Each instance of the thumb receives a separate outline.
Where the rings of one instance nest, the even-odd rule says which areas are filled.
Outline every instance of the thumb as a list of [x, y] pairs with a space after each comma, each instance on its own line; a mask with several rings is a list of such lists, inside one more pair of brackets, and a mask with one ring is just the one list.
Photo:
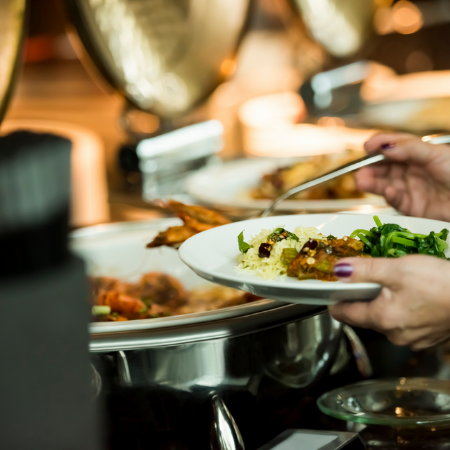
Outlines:
[[394, 288], [398, 283], [398, 263], [395, 259], [379, 258], [373, 258], [358, 257], [354, 258], [344, 258], [334, 265], [334, 273], [340, 281], [348, 283], [367, 282], [379, 283], [384, 286]]

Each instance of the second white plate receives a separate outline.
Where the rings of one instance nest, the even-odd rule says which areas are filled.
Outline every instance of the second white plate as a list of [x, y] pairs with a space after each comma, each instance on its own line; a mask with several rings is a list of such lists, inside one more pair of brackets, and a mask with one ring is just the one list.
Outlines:
[[[250, 190], [258, 185], [263, 175], [281, 167], [291, 164], [294, 160], [271, 158], [255, 158], [229, 162], [220, 165], [203, 168], [187, 179], [186, 186], [187, 193], [198, 201], [217, 208], [237, 208], [259, 210], [265, 209], [271, 204], [271, 200], [253, 199], [249, 194]], [[384, 198], [376, 196], [367, 196], [366, 198], [352, 199], [317, 200], [286, 200], [277, 207], [277, 211], [289, 212], [302, 210], [314, 212], [333, 212], [353, 209], [362, 212], [380, 208], [388, 208]]]

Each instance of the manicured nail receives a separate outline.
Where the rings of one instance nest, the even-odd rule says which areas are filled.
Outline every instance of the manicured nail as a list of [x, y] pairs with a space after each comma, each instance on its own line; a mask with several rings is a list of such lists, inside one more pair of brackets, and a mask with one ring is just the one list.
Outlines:
[[393, 142], [387, 142], [389, 143], [385, 143], [381, 145], [381, 149], [386, 150], [394, 148], [396, 144]]
[[334, 274], [339, 278], [347, 278], [351, 276], [353, 272], [353, 268], [350, 264], [346, 263], [339, 263], [334, 266]]

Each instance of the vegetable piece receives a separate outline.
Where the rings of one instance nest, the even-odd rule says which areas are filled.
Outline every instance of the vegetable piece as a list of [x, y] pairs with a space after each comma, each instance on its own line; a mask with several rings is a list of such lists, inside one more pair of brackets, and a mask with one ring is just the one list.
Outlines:
[[377, 217], [379, 216], [375, 216], [373, 217], [375, 222], [378, 227], [382, 227], [382, 224], [379, 218]]
[[298, 275], [298, 279], [301, 280], [316, 279], [316, 278], [314, 274], [304, 273], [299, 273]]
[[362, 229], [355, 230], [350, 236], [352, 238], [358, 237], [364, 244], [364, 253], [369, 254], [373, 257], [399, 257], [411, 254], [422, 254], [436, 256], [443, 259], [447, 259], [444, 252], [448, 249], [448, 245], [446, 241], [449, 231], [445, 229], [438, 233], [432, 232], [428, 235], [417, 233], [412, 233], [407, 229], [395, 224], [382, 224], [378, 217], [374, 215], [374, 220], [377, 226], [372, 228], [370, 231]]
[[299, 241], [299, 238], [295, 234], [288, 231], [283, 228], [277, 228], [267, 237], [268, 241], [278, 242], [284, 239], [289, 239], [297, 241]]
[[329, 240], [334, 240], [338, 239], [334, 236], [330, 234], [331, 235], [328, 235], [326, 239]]
[[238, 243], [240, 252], [245, 254], [250, 248], [253, 248], [253, 246], [249, 244], [244, 241], [244, 231], [242, 231], [238, 236]]
[[372, 237], [374, 237], [374, 234], [370, 231], [363, 229], [358, 229], [354, 231], [350, 236], [352, 238], [358, 237], [361, 234]]
[[110, 306], [102, 305], [93, 305], [91, 311], [93, 316], [94, 315], [107, 315], [111, 313], [111, 308]]
[[294, 248], [286, 248], [282, 250], [281, 259], [281, 261], [282, 263], [287, 265], [292, 261], [298, 256], [298, 253], [296, 249]]
[[262, 243], [260, 246], [258, 252], [259, 250], [258, 256], [261, 258], [266, 258], [270, 257], [270, 254], [272, 247], [270, 244], [266, 243]]
[[322, 260], [324, 261], [316, 262], [313, 266], [314, 268], [322, 272], [329, 273], [333, 273], [333, 267], [332, 263], [326, 260]]

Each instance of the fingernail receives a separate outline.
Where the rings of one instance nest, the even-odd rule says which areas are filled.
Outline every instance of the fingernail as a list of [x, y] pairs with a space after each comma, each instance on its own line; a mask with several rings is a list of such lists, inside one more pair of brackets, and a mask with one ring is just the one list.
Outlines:
[[351, 276], [353, 272], [353, 268], [350, 264], [346, 263], [339, 263], [334, 266], [334, 274], [339, 278], [347, 278]]
[[396, 144], [393, 142], [387, 142], [389, 143], [385, 143], [381, 145], [381, 149], [386, 150], [394, 148]]

